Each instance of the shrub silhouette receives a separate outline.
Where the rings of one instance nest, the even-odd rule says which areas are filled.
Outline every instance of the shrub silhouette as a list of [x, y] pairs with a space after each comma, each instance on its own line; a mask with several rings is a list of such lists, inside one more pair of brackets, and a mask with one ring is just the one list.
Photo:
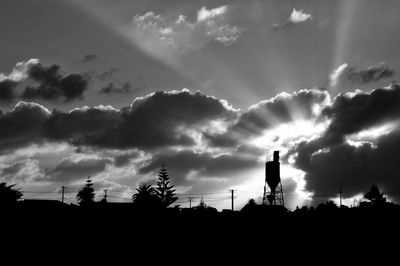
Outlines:
[[257, 205], [254, 199], [250, 199], [246, 205], [240, 210], [243, 212], [255, 211], [253, 210], [255, 209]]
[[85, 185], [78, 193], [76, 197], [78, 201], [79, 205], [84, 206], [88, 206], [93, 204], [94, 202], [95, 193], [93, 188], [93, 184], [90, 178], [91, 177], [89, 177]]
[[368, 200], [374, 205], [381, 205], [385, 203], [386, 203], [386, 197], [383, 196], [383, 192], [382, 194], [379, 189], [376, 185], [372, 185], [370, 189], [367, 193], [364, 194], [364, 198]]
[[0, 206], [11, 206], [16, 204], [22, 198], [23, 194], [19, 189], [16, 189], [14, 188], [15, 184], [7, 186], [6, 182], [2, 182], [1, 184], [0, 182]]
[[204, 202], [203, 198], [201, 198], [199, 205], [198, 205], [192, 208], [198, 213], [201, 214], [213, 214], [218, 213], [218, 210], [216, 208], [209, 206]]

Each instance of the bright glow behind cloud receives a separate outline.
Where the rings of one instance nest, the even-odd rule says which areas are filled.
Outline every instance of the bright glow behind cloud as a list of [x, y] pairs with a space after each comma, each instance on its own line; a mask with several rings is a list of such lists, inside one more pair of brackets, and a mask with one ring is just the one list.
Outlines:
[[302, 121], [301, 120], [290, 123], [283, 124], [272, 129], [266, 131], [264, 135], [251, 141], [252, 144], [256, 146], [264, 147], [268, 150], [269, 149], [278, 149], [282, 151], [288, 151], [288, 145], [292, 141], [296, 141], [300, 139], [305, 139], [309, 140], [318, 136], [326, 129], [327, 125], [324, 123], [316, 123], [312, 121]]

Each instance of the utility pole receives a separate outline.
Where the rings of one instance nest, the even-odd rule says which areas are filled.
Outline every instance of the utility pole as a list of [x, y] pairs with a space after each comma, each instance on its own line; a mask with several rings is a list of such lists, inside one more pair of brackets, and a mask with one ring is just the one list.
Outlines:
[[62, 199], [61, 200], [63, 204], [64, 202], [64, 198], [65, 186], [61, 186], [62, 190]]
[[342, 206], [342, 185], [343, 181], [348, 180], [348, 178], [343, 178], [340, 180], [339, 189], [339, 198], [340, 202], [339, 203], [341, 209]]
[[198, 198], [196, 197], [190, 196], [188, 197], [189, 203], [189, 208], [191, 208], [192, 199]]
[[235, 190], [231, 189], [229, 190], [231, 193], [231, 208], [233, 212], [234, 210], [234, 194]]
[[104, 192], [104, 201], [107, 201], [107, 191], [109, 190], [105, 189]]

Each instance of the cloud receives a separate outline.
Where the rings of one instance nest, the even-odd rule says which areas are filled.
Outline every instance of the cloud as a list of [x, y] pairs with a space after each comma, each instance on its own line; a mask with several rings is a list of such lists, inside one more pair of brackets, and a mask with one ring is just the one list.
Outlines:
[[124, 81], [126, 82], [120, 82], [122, 81], [114, 76], [119, 72], [118, 68], [112, 67], [100, 73], [93, 74], [93, 76], [104, 83], [105, 83], [98, 93], [101, 94], [111, 95], [112, 94], [131, 94], [133, 91], [133, 89], [138, 90], [146, 86], [142, 76], [138, 74], [137, 81], [137, 85], [134, 85], [130, 82]]
[[6, 165], [2, 167], [0, 165], [0, 174], [7, 182], [14, 183], [19, 183], [19, 184], [39, 178], [43, 175], [38, 164], [39, 164], [39, 161], [34, 159], [25, 159], [21, 160], [11, 163], [13, 164]]
[[310, 14], [308, 14], [303, 12], [303, 10], [299, 10], [293, 9], [291, 14], [287, 21], [289, 21], [294, 24], [304, 22], [310, 19], [311, 21], [312, 17]]
[[[168, 150], [154, 155], [144, 166], [139, 169], [139, 174], [147, 174], [152, 173], [156, 175], [164, 161], [171, 177], [177, 186], [185, 186], [206, 180], [220, 182], [221, 182], [224, 187], [228, 181], [231, 186], [234, 183], [240, 183], [240, 178], [234, 173], [243, 172], [261, 165], [259, 162], [253, 158], [241, 156], [237, 153], [230, 153], [218, 154], [207, 152], [196, 152], [192, 150], [184, 150], [180, 151]], [[212, 182], [206, 185], [209, 186], [206, 190], [211, 191], [219, 189], [218, 184]]]
[[39, 59], [32, 59], [25, 61], [17, 62], [15, 66], [9, 74], [0, 73], [0, 101], [11, 102], [15, 100], [17, 96], [15, 89], [20, 81], [27, 79], [29, 75], [28, 72], [31, 67], [39, 63]]
[[108, 85], [102, 88], [99, 93], [102, 94], [108, 94], [106, 95], [115, 94], [131, 94], [132, 92], [132, 85], [128, 82], [126, 82], [122, 84], [117, 84], [110, 82]]
[[[332, 101], [328, 91], [319, 89], [301, 90], [291, 93], [281, 93], [274, 97], [260, 102], [243, 111], [235, 109], [223, 100], [197, 92], [182, 91], [161, 91], [137, 98], [128, 106], [118, 109], [111, 106], [82, 107], [67, 111], [51, 111], [36, 103], [19, 102], [12, 110], [0, 114], [0, 172], [9, 178], [15, 174], [21, 178], [27, 177], [28, 169], [34, 169], [36, 180], [54, 182], [73, 182], [92, 173], [103, 180], [122, 176], [117, 182], [132, 184], [131, 175], [135, 176], [135, 182], [155, 177], [164, 160], [175, 184], [191, 192], [220, 191], [235, 184], [243, 184], [254, 177], [246, 175], [263, 167], [263, 159], [267, 150], [280, 149], [282, 153], [282, 164], [301, 173], [301, 181], [304, 173], [306, 190], [314, 193], [315, 198], [327, 199], [336, 196], [341, 178], [346, 177], [351, 178], [344, 186], [345, 195], [349, 197], [367, 190], [372, 183], [379, 184], [392, 198], [397, 196], [393, 188], [400, 185], [396, 175], [400, 170], [398, 165], [400, 138], [400, 85], [394, 84], [386, 88], [381, 88], [368, 92], [357, 91], [337, 95]], [[34, 144], [44, 144], [51, 145], [56, 143], [69, 144], [70, 149], [77, 148], [82, 152], [69, 157], [62, 155], [63, 160], [47, 169], [38, 170], [38, 163], [31, 162], [31, 166], [25, 166], [17, 156], [5, 161], [15, 150]], [[294, 178], [285, 182], [286, 191], [299, 192], [303, 186], [296, 176], [291, 176], [289, 171], [285, 176]], [[310, 136], [302, 134], [299, 122], [306, 122], [306, 132], [312, 132]], [[261, 137], [267, 138], [269, 145], [254, 141]], [[323, 126], [316, 135], [316, 125]], [[374, 130], [383, 126], [386, 130]], [[41, 160], [39, 155], [32, 159]]]
[[353, 85], [360, 85], [381, 80], [386, 78], [393, 77], [394, 71], [388, 67], [387, 67], [385, 63], [380, 63], [375, 65], [371, 66], [364, 70], [358, 70], [354, 67], [352, 67], [347, 64], [343, 64], [336, 69], [330, 76], [330, 84], [332, 88], [338, 85], [348, 84]]
[[197, 18], [191, 22], [184, 14], [177, 17], [173, 17], [169, 15], [158, 15], [151, 11], [141, 15], [137, 14], [133, 19], [134, 34], [137, 40], [148, 44], [156, 42], [162, 46], [169, 48], [180, 50], [182, 49], [186, 50], [199, 49], [209, 42], [214, 41], [227, 46], [235, 42], [240, 36], [242, 31], [239, 27], [230, 25], [227, 21], [228, 12], [229, 10], [228, 6], [223, 6], [208, 10], [203, 6], [197, 13]]
[[91, 158], [86, 158], [78, 160], [75, 160], [71, 158], [64, 158], [58, 165], [52, 169], [47, 169], [43, 179], [47, 181], [56, 182], [70, 183], [77, 180], [81, 180], [88, 176], [92, 176], [104, 171], [107, 165], [111, 163], [111, 160], [107, 159]]
[[0, 82], [0, 101], [9, 102], [13, 101], [16, 97], [15, 93], [15, 89], [18, 84], [19, 83], [10, 79], [5, 79], [1, 81]]
[[56, 65], [52, 65], [48, 67], [43, 66], [39, 63], [30, 67], [28, 71], [28, 77], [39, 85], [33, 85], [27, 86], [22, 94], [22, 98], [32, 100], [32, 99], [55, 100], [60, 100], [69, 101], [83, 98], [83, 94], [87, 88], [88, 84], [88, 80], [85, 76], [78, 74], [74, 74], [64, 75], [61, 73], [60, 66]]
[[119, 70], [120, 69], [112, 67], [96, 75], [96, 78], [102, 81], [108, 81], [112, 79], [113, 77]]
[[0, 116], [0, 126], [5, 129], [0, 132], [0, 149], [14, 146], [20, 146], [27, 143], [47, 141], [57, 141], [66, 142], [78, 146], [124, 149], [134, 148], [149, 149], [159, 148], [165, 146], [191, 146], [196, 144], [193, 134], [200, 134], [207, 131], [210, 124], [217, 121], [221, 122], [232, 119], [237, 116], [238, 111], [234, 109], [223, 100], [204, 95], [199, 92], [193, 93], [187, 90], [166, 92], [160, 91], [135, 99], [131, 105], [118, 110], [110, 106], [85, 107], [73, 109], [69, 112], [49, 111], [38, 104], [21, 102], [11, 111]]
[[41, 143], [44, 141], [42, 132], [44, 124], [51, 115], [50, 111], [41, 105], [33, 103], [19, 102], [10, 112], [4, 113], [0, 113], [0, 153], [26, 146], [32, 143]]
[[331, 120], [331, 122], [326, 133], [326, 138], [332, 141], [342, 141], [344, 136], [358, 132], [398, 119], [400, 114], [400, 85], [394, 84], [389, 87], [376, 89], [369, 93], [358, 91], [351, 93], [339, 94], [334, 100], [331, 106], [326, 107], [321, 114]]
[[[348, 179], [343, 186], [343, 190], [347, 198], [361, 193], [365, 193], [372, 184], [376, 184], [383, 189], [384, 193], [388, 193], [392, 197], [394, 197], [399, 200], [398, 190], [394, 189], [399, 187], [400, 181], [398, 174], [400, 170], [400, 166], [396, 160], [400, 155], [399, 149], [400, 141], [400, 131], [395, 131], [378, 139], [375, 145], [369, 142], [362, 142], [357, 146], [342, 142], [342, 143], [329, 147], [329, 149], [313, 154], [307, 163], [296, 163], [306, 173], [305, 177], [306, 181], [306, 189], [313, 192], [315, 197], [320, 198], [328, 198], [337, 196], [340, 181], [344, 178]], [[299, 153], [302, 152], [300, 147]], [[305, 160], [303, 158], [297, 160]]]
[[[400, 117], [400, 85], [394, 84], [387, 88], [376, 89], [369, 93], [358, 91], [353, 93], [339, 94], [334, 100], [331, 105], [326, 107], [321, 114], [322, 119], [326, 119], [330, 122], [323, 135], [315, 140], [300, 142], [292, 152], [296, 157], [295, 166], [304, 171], [308, 190], [313, 191], [317, 197], [334, 197], [337, 193], [337, 187], [341, 178], [350, 178], [353, 183], [346, 184], [348, 195], [354, 195], [366, 190], [372, 183], [383, 184], [390, 190], [390, 184], [398, 185], [395, 176], [400, 170], [392, 158], [397, 158], [396, 145], [399, 145], [400, 137], [399, 131], [392, 128], [398, 128]], [[355, 134], [369, 130], [389, 123], [397, 125], [392, 127], [383, 134], [365, 139], [359, 138], [354, 141], [350, 138]]]
[[273, 24], [272, 26], [274, 30], [279, 30], [295, 24], [302, 23], [308, 20], [311, 20], [312, 18], [311, 14], [308, 14], [303, 11], [304, 10], [299, 10], [293, 9], [292, 12], [287, 20], [282, 24]]
[[7, 176], [14, 175], [20, 171], [23, 167], [25, 165], [25, 161], [18, 161], [20, 162], [16, 162], [11, 165], [5, 167], [1, 169], [1, 175], [3, 176]]
[[333, 72], [330, 76], [329, 78], [330, 80], [330, 86], [334, 87], [335, 86], [338, 84], [339, 80], [344, 72], [348, 66], [347, 64], [342, 64], [335, 70]]
[[271, 99], [262, 101], [250, 107], [246, 112], [242, 113], [239, 119], [229, 127], [225, 134], [210, 134], [206, 136], [213, 145], [222, 146], [230, 146], [236, 143], [240, 143], [242, 139], [247, 139], [250, 137], [260, 136], [267, 130], [282, 124], [292, 122], [298, 120], [307, 120], [315, 118], [319, 115], [318, 110], [320, 110], [330, 102], [330, 97], [328, 91], [317, 89], [312, 89], [308, 90], [300, 90], [291, 94], [285, 93], [281, 93]]
[[132, 152], [123, 153], [118, 155], [114, 157], [114, 165], [117, 167], [122, 167], [128, 165], [132, 160], [133, 159], [140, 157], [145, 157], [140, 152], [136, 151], [130, 151]]
[[17, 62], [11, 73], [7, 75], [2, 73], [0, 73], [0, 82], [4, 80], [11, 80], [17, 82], [21, 81], [29, 77], [29, 73], [28, 73], [31, 67], [36, 65], [40, 63], [39, 59], [37, 59], [33, 58], [26, 61]]
[[88, 63], [93, 62], [97, 60], [98, 60], [98, 56], [95, 54], [88, 54], [84, 56], [82, 60], [83, 62], [84, 63]]
[[236, 115], [236, 111], [225, 102], [209, 96], [204, 95], [198, 92], [192, 94], [187, 90], [167, 92], [160, 91], [141, 98], [136, 98], [130, 106], [122, 109], [117, 113], [113, 112], [113, 117], [118, 124], [112, 124], [108, 123], [107, 130], [102, 134], [91, 135], [90, 138], [78, 134], [76, 139], [87, 145], [94, 145], [124, 149], [132, 147], [144, 149], [156, 148], [173, 145], [178, 146], [187, 146], [194, 145], [195, 141], [188, 131], [193, 130], [200, 132], [212, 121], [217, 120], [226, 120]]
[[[83, 74], [71, 74], [67, 75], [63, 74], [59, 65], [43, 66], [38, 59], [31, 59], [27, 61], [18, 62], [11, 72], [7, 75], [0, 72], [0, 100], [10, 102], [12, 102], [17, 99], [32, 100], [40, 99], [50, 101], [56, 100], [71, 101], [77, 99], [81, 99], [88, 86], [88, 76]], [[16, 90], [18, 85], [26, 87], [21, 94]]]

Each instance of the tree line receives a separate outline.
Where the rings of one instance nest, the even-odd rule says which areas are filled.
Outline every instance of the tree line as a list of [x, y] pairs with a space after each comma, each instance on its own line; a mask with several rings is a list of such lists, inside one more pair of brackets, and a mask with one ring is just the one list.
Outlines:
[[[144, 184], [140, 184], [136, 191], [132, 196], [132, 200], [135, 205], [140, 208], [166, 208], [172, 205], [178, 198], [176, 195], [174, 187], [171, 183], [167, 170], [164, 163], [158, 175], [158, 179], [155, 186]], [[23, 198], [23, 194], [20, 190], [20, 188], [15, 188], [16, 184], [10, 185], [3, 181], [0, 185], [0, 205], [7, 206], [11, 206], [15, 204]], [[77, 201], [80, 206], [88, 207], [95, 204], [95, 191], [93, 187], [93, 183], [89, 175], [85, 185], [78, 191], [76, 197]], [[107, 199], [103, 198], [100, 202], [105, 203]]]
[[[136, 191], [132, 196], [132, 201], [135, 206], [140, 209], [154, 209], [167, 208], [169, 207], [178, 200], [174, 186], [171, 182], [164, 162], [158, 174], [158, 178], [155, 186], [147, 184], [140, 184]], [[0, 206], [13, 206], [23, 198], [23, 193], [19, 188], [15, 188], [16, 184], [8, 185], [5, 181], [0, 184]], [[359, 202], [359, 207], [373, 206], [380, 207], [394, 203], [389, 203], [384, 195], [376, 185], [372, 185], [369, 191], [366, 192], [363, 196], [364, 201]], [[93, 187], [93, 183], [89, 175], [84, 186], [77, 193], [76, 198], [79, 205], [85, 207], [89, 207], [95, 204], [95, 191]], [[323, 210], [332, 210], [338, 207], [332, 200], [324, 203], [319, 204], [316, 209]], [[207, 206], [202, 199], [199, 205], [193, 208], [196, 210], [211, 210], [215, 211], [217, 209]], [[250, 199], [242, 210], [245, 211], [253, 209], [257, 205], [254, 199]], [[297, 207], [295, 211], [296, 212], [315, 209], [314, 208], [305, 206], [301, 208]], [[99, 203], [105, 203], [108, 201], [104, 197]]]

